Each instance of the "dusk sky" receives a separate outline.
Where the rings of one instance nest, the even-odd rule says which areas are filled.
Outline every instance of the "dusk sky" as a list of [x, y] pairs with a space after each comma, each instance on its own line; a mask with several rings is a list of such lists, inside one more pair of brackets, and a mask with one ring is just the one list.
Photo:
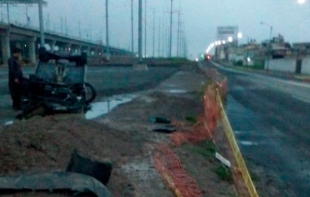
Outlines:
[[[188, 48], [188, 57], [195, 58], [197, 54], [205, 51], [209, 44], [216, 40], [216, 30], [217, 26], [238, 26], [240, 31], [245, 37], [240, 42], [245, 43], [248, 37], [255, 39], [259, 42], [269, 38], [269, 27], [261, 25], [260, 22], [263, 21], [273, 26], [273, 36], [280, 34], [284, 35], [285, 40], [291, 43], [298, 42], [310, 42], [310, 2], [300, 5], [294, 0], [197, 0], [173, 0], [174, 5], [173, 26], [173, 50], [172, 54], [176, 56], [176, 39], [178, 27], [177, 22], [178, 16], [177, 12], [180, 11], [181, 15], [181, 20], [186, 37], [186, 41]], [[102, 38], [105, 44], [105, 0], [47, 0], [48, 5], [44, 7], [44, 17], [47, 22], [48, 14], [50, 19], [49, 29], [61, 32], [61, 18], [67, 19], [68, 34], [75, 36], [79, 36], [79, 21], [81, 22], [82, 30], [82, 37], [86, 38], [87, 34], [94, 40], [98, 40]], [[161, 47], [167, 49], [168, 45], [168, 40], [167, 33], [169, 25], [170, 0], [147, 0], [147, 54], [152, 56], [153, 48], [153, 8], [155, 11], [155, 56], [158, 52], [159, 33], [160, 31]], [[130, 4], [131, 0], [109, 0], [110, 28], [110, 41], [111, 45], [127, 49], [131, 49], [131, 31]], [[10, 15], [11, 21], [17, 21], [25, 25], [27, 21], [26, 14], [26, 7], [22, 6], [10, 5]], [[38, 26], [38, 10], [36, 5], [28, 6], [28, 14], [31, 20], [31, 26]], [[137, 52], [137, 34], [138, 0], [134, 0], [135, 49]], [[1, 17], [5, 22], [7, 19], [6, 8], [3, 4], [1, 7]], [[159, 29], [159, 22], [161, 27], [161, 32]]]

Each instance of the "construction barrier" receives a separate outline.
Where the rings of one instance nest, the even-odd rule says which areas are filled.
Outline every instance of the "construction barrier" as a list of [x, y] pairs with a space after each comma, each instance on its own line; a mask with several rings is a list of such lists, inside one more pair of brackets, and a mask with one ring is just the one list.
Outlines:
[[226, 113], [223, 106], [219, 93], [219, 91], [217, 91], [217, 98], [218, 104], [220, 107], [224, 129], [226, 135], [232, 150], [234, 156], [238, 166], [237, 170], [241, 172], [243, 180], [244, 180], [246, 186], [251, 197], [257, 197], [259, 196], [254, 185], [250, 176], [246, 165], [241, 152], [238, 145], [232, 128]]
[[[223, 123], [226, 136], [229, 142], [234, 157], [236, 161], [237, 165], [232, 167], [235, 183], [239, 194], [246, 194], [243, 196], [258, 197], [258, 195], [250, 176], [236, 140], [231, 126], [223, 106], [222, 100], [226, 100], [227, 88], [227, 78], [221, 75], [215, 70], [208, 70], [206, 73], [211, 80], [210, 84], [206, 87], [204, 95], [204, 108], [205, 110], [203, 116], [198, 119], [198, 123], [192, 128], [187, 131], [177, 132], [173, 133], [171, 137], [171, 141], [173, 145], [177, 146], [187, 142], [195, 143], [211, 139], [214, 141], [213, 137], [220, 121]], [[155, 165], [157, 169], [169, 186], [174, 192], [177, 197], [198, 197], [202, 196], [201, 191], [193, 179], [187, 175], [181, 164], [180, 160], [167, 145], [162, 145], [154, 155], [155, 161]]]
[[219, 89], [221, 97], [224, 99], [226, 95], [227, 91], [227, 81], [226, 77], [220, 76], [215, 77], [218, 73], [213, 72], [207, 75], [214, 78], [206, 88], [204, 94], [204, 112], [203, 116], [198, 119], [198, 124], [191, 130], [187, 132], [177, 132], [171, 135], [171, 140], [173, 145], [178, 146], [182, 144], [187, 142], [196, 143], [204, 141], [208, 139], [213, 139], [213, 136], [217, 128], [219, 120], [221, 115], [219, 106], [217, 103], [217, 89]]
[[162, 176], [163, 178], [167, 183], [170, 189], [173, 190], [174, 194], [178, 197], [201, 197], [203, 196], [202, 191], [198, 186], [193, 178], [190, 177], [186, 172], [182, 166], [179, 158], [169, 147], [165, 145], [161, 145], [158, 149], [154, 156], [155, 162], [155, 166], [158, 171]]

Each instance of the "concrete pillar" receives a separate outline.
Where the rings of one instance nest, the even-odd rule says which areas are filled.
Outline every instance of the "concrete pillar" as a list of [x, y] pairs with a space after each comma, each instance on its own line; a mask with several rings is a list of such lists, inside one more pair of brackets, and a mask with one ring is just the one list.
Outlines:
[[2, 36], [1, 34], [1, 43], [3, 64], [6, 65], [8, 64], [8, 60], [11, 54], [10, 47], [10, 43], [9, 36], [7, 34], [3, 34]]
[[36, 42], [37, 38], [35, 37], [30, 38], [28, 40], [29, 54], [29, 58], [32, 63], [36, 63]]

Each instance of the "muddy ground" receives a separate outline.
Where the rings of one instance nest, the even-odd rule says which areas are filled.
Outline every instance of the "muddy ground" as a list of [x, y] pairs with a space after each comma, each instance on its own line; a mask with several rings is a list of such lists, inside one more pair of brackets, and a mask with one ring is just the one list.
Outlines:
[[[114, 196], [148, 196], [152, 197], [161, 196], [174, 196], [171, 191], [158, 173], [154, 166], [153, 154], [160, 143], [170, 143], [171, 134], [155, 133], [152, 129], [156, 125], [148, 120], [151, 115], [163, 116], [171, 119], [177, 126], [177, 130], [192, 128], [196, 119], [203, 114], [202, 96], [204, 88], [207, 82], [207, 78], [195, 68], [185, 67], [155, 88], [140, 92], [139, 96], [129, 103], [120, 105], [109, 113], [92, 120], [87, 120], [81, 115], [63, 115], [51, 116], [43, 118], [39, 117], [5, 126], [0, 127], [0, 153], [1, 157], [0, 164], [0, 175], [20, 174], [25, 172], [58, 171], [65, 171], [72, 149], [77, 148], [83, 155], [102, 160], [110, 160], [113, 164], [113, 170], [110, 181], [107, 186]], [[203, 142], [197, 145], [186, 144], [173, 149], [179, 156], [188, 174], [194, 178], [205, 196], [237, 196], [232, 182], [228, 176], [220, 177], [217, 173], [222, 166], [214, 157], [214, 148], [210, 148], [210, 142]], [[31, 193], [6, 194], [0, 196], [69, 196], [65, 194]], [[3, 106], [9, 107], [9, 103], [2, 102]]]

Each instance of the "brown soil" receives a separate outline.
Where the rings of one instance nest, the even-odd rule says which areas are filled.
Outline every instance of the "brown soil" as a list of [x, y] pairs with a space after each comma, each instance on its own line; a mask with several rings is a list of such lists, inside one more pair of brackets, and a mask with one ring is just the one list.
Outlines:
[[[37, 171], [65, 170], [72, 151], [75, 147], [84, 155], [102, 160], [110, 160], [113, 164], [113, 171], [107, 188], [117, 197], [125, 196], [130, 197], [148, 196], [153, 197], [165, 197], [174, 196], [154, 167], [153, 154], [159, 143], [170, 143], [170, 134], [156, 133], [151, 130], [156, 125], [148, 120], [150, 115], [163, 116], [169, 118], [179, 125], [178, 129], [182, 130], [181, 125], [187, 128], [191, 128], [193, 123], [186, 121], [186, 117], [197, 117], [203, 113], [202, 94], [201, 80], [206, 78], [197, 72], [189, 74], [184, 73], [173, 80], [188, 85], [182, 77], [194, 77], [193, 81], [197, 80], [197, 84], [191, 81], [189, 92], [184, 94], [174, 94], [164, 93], [160, 91], [144, 94], [129, 103], [121, 105], [107, 115], [89, 122], [79, 115], [61, 115], [42, 118], [38, 117], [11, 125], [0, 128], [0, 175], [6, 175]], [[220, 164], [210, 152], [207, 158], [195, 150], [203, 145], [184, 145], [173, 149], [179, 156], [188, 174], [192, 176], [203, 191], [204, 196], [237, 196], [232, 183], [220, 180], [214, 171]], [[65, 194], [20, 193], [5, 195], [0, 194], [0, 196], [69, 196]]]

